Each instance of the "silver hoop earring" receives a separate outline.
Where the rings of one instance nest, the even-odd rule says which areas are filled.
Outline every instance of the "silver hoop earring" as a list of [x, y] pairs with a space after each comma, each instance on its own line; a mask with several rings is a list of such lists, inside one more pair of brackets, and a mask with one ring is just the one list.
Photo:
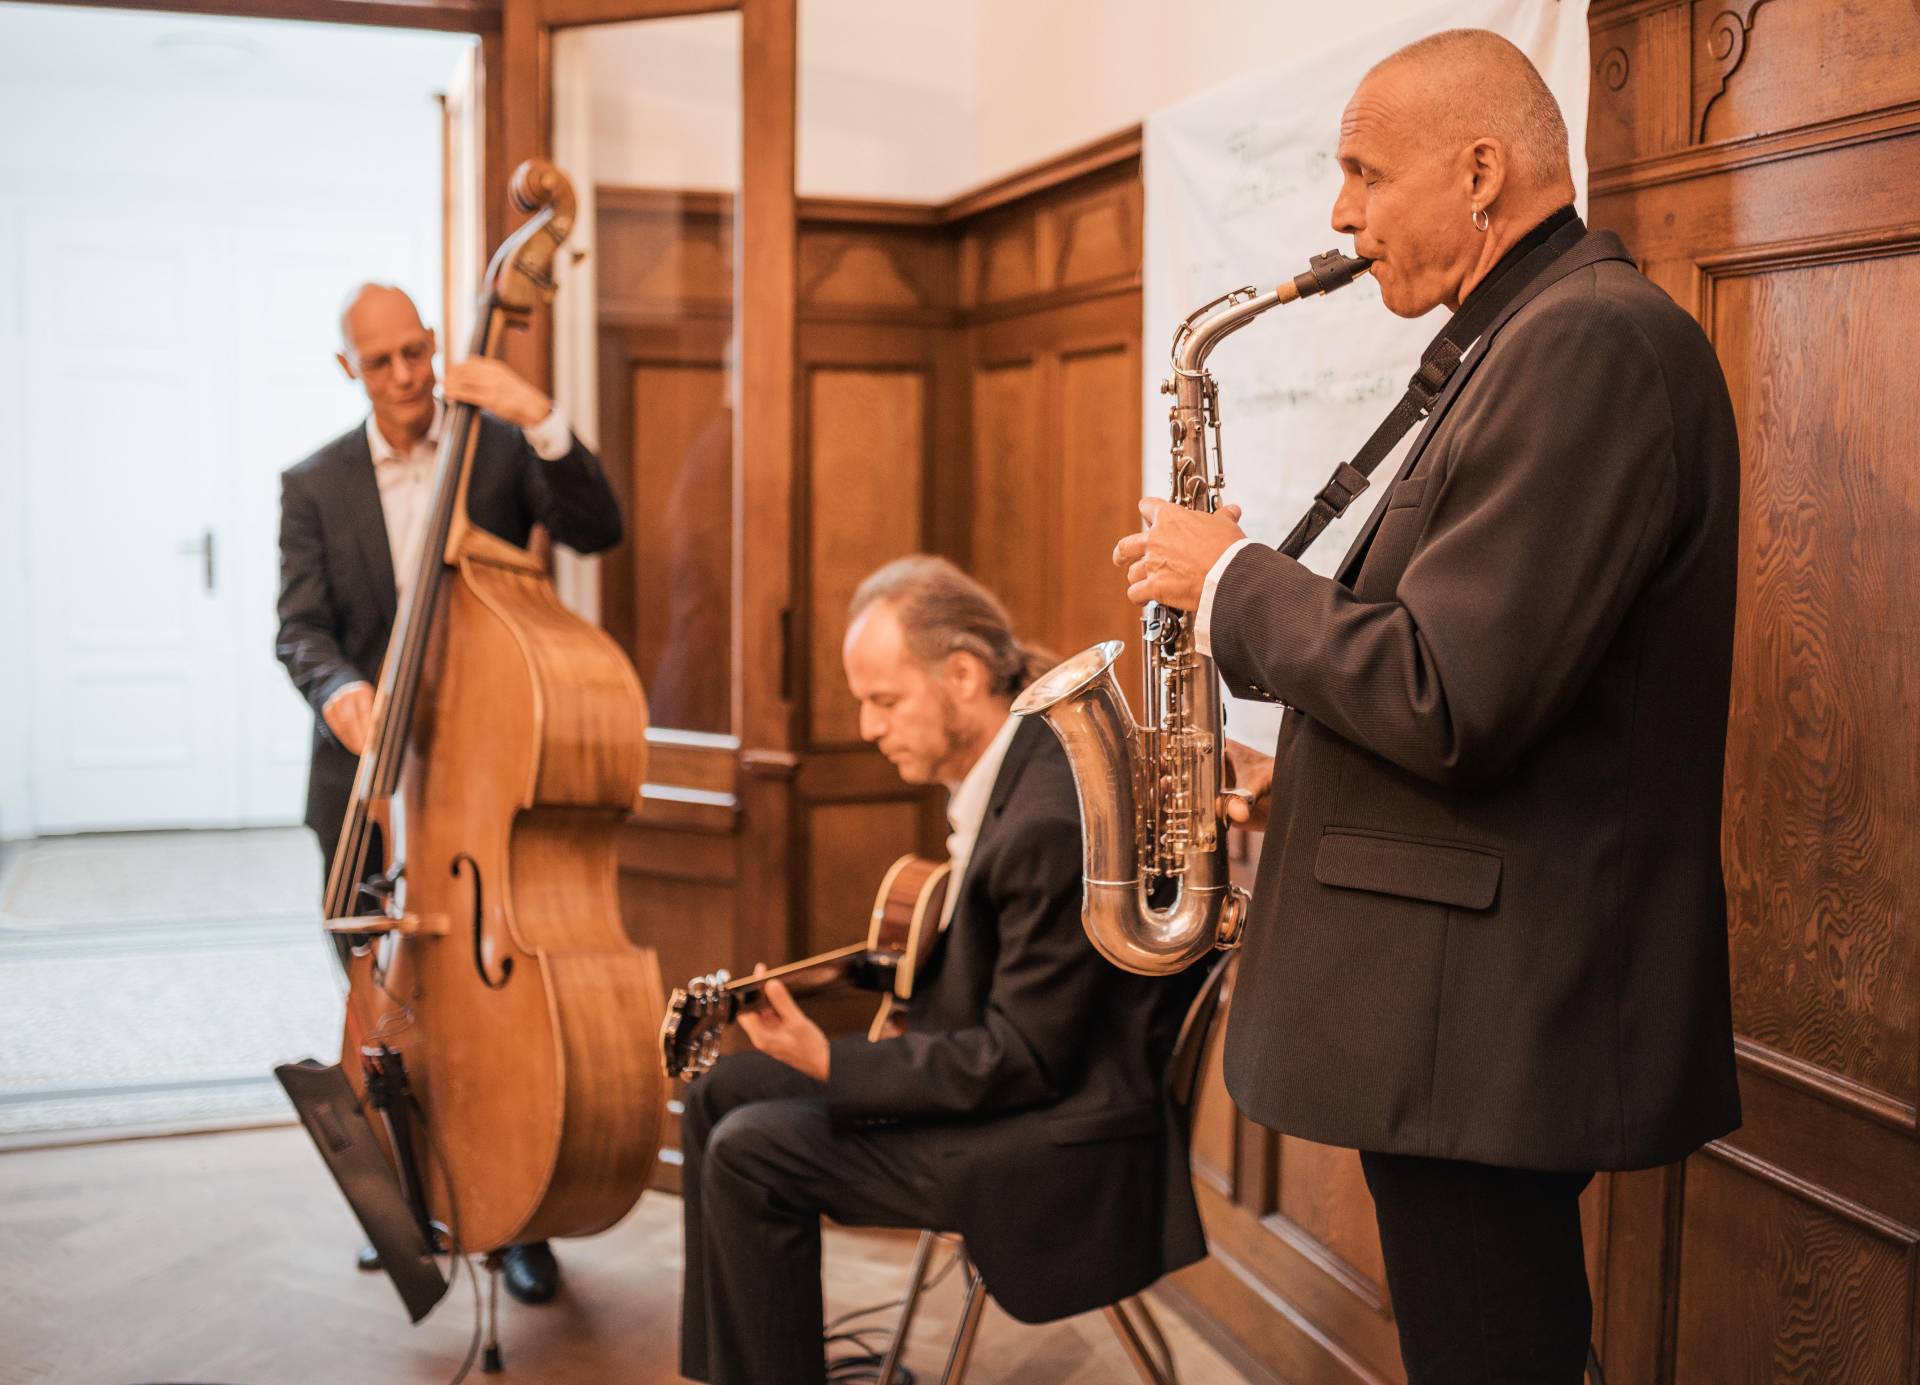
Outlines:
[[1473, 224], [1477, 231], [1484, 233], [1489, 229], [1490, 222], [1487, 212], [1483, 209], [1476, 209], [1472, 212], [1471, 219]]

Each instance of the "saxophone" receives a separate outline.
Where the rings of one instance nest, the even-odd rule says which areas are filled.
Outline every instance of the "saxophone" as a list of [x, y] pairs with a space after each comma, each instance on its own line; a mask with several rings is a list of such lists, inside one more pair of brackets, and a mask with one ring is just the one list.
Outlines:
[[[1175, 974], [1214, 949], [1237, 946], [1248, 902], [1246, 892], [1230, 882], [1220, 805], [1223, 751], [1221, 692], [1213, 662], [1195, 649], [1192, 614], [1155, 604], [1142, 613], [1145, 652], [1144, 723], [1137, 724], [1111, 667], [1125, 648], [1119, 640], [1104, 641], [1052, 668], [1019, 696], [1012, 712], [1042, 717], [1064, 745], [1074, 776], [1083, 821], [1083, 925], [1099, 953], [1124, 970], [1147, 975]], [[1160, 388], [1176, 400], [1171, 410], [1172, 503], [1209, 512], [1217, 509], [1224, 480], [1216, 383], [1203, 364], [1218, 341], [1272, 307], [1342, 287], [1366, 271], [1370, 262], [1330, 252], [1311, 258], [1309, 271], [1264, 292], [1244, 287], [1197, 308], [1178, 328], [1172, 346], [1172, 375]]]

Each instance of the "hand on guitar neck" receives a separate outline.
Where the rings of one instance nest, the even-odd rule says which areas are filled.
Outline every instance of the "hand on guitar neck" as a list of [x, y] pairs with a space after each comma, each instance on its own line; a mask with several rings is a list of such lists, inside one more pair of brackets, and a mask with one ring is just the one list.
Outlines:
[[930, 954], [939, 929], [950, 871], [948, 864], [908, 855], [895, 862], [880, 886], [870, 918], [866, 941], [774, 969], [758, 966], [752, 976], [733, 980], [724, 971], [695, 979], [671, 994], [660, 1033], [662, 1064], [667, 1078], [696, 1077], [717, 1061], [721, 1032], [737, 1021], [757, 1048], [808, 1075], [825, 1081], [831, 1053], [826, 1034], [800, 1010], [795, 997], [844, 985], [881, 992], [887, 997], [868, 1037], [891, 1037], [900, 1032], [893, 1004], [911, 999], [915, 977]]
[[[738, 1024], [757, 1049], [818, 1081], [826, 1082], [830, 1064], [830, 1046], [824, 1031], [802, 1012], [786, 985], [778, 980], [768, 980], [763, 989], [764, 1004], [743, 1008], [737, 1018]], [[766, 967], [756, 966], [755, 976], [765, 975]]]

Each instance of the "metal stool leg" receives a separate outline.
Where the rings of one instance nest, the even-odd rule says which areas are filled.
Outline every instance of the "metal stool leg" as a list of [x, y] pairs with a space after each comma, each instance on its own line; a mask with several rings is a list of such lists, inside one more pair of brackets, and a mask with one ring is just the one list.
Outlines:
[[1144, 1300], [1136, 1297], [1108, 1306], [1104, 1311], [1136, 1371], [1146, 1385], [1177, 1385], [1178, 1379], [1172, 1352], [1151, 1310]]
[[983, 1278], [968, 1259], [963, 1258], [962, 1264], [967, 1286], [960, 1324], [952, 1345], [946, 1365], [940, 1378], [940, 1385], [961, 1385], [969, 1361], [986, 1303]]
[[879, 1385], [893, 1385], [899, 1363], [904, 1353], [908, 1336], [927, 1274], [930, 1259], [937, 1237], [934, 1231], [926, 1231], [921, 1234], [910, 1268], [909, 1279], [896, 1328], [878, 1376]]
[[502, 1262], [500, 1252], [495, 1251], [487, 1254], [483, 1263], [489, 1278], [489, 1290], [482, 1363], [482, 1373], [487, 1374], [500, 1373], [503, 1369], [503, 1359], [498, 1334], [498, 1304]]

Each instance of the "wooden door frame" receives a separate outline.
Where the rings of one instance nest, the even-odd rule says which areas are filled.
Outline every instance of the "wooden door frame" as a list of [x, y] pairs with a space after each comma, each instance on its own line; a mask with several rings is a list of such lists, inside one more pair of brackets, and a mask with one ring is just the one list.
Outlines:
[[[484, 219], [488, 247], [499, 243], [514, 218], [508, 195], [509, 172], [526, 158], [551, 154], [552, 36], [558, 30], [589, 25], [732, 12], [742, 15], [743, 178], [737, 249], [739, 320], [753, 325], [742, 334], [736, 428], [732, 724], [736, 747], [703, 750], [737, 760], [741, 788], [738, 809], [747, 820], [736, 916], [743, 951], [780, 955], [798, 925], [793, 854], [793, 793], [799, 765], [795, 688], [800, 669], [792, 619], [797, 322], [796, 142], [797, 0], [72, 0], [98, 8], [337, 23], [473, 34], [480, 39], [485, 120]], [[531, 331], [508, 339], [507, 358], [530, 379], [551, 384], [551, 320], [542, 312]], [[686, 759], [678, 747], [661, 761], [678, 765]], [[760, 655], [750, 677], [748, 651]]]
[[[746, 650], [779, 651], [781, 668], [758, 680], [735, 674], [731, 720], [750, 776], [756, 767], [791, 770], [795, 762], [789, 640], [796, 323], [796, 166], [797, 0], [504, 0], [502, 19], [504, 130], [503, 169], [550, 150], [552, 142], [552, 39], [565, 28], [718, 13], [739, 13], [742, 20], [742, 184], [737, 231], [739, 271], [736, 320], [752, 328], [741, 333], [737, 467], [734, 650], [737, 670], [744, 671]], [[536, 333], [530, 375], [544, 379], [550, 367], [550, 334]]]
[[[696, 758], [737, 755], [741, 846], [735, 907], [736, 955], [786, 955], [799, 924], [794, 851], [794, 789], [800, 761], [794, 691], [800, 667], [793, 637], [797, 311], [796, 97], [798, 0], [502, 0], [498, 89], [503, 119], [500, 160], [489, 159], [489, 204], [505, 216], [505, 170], [552, 149], [553, 34], [567, 28], [721, 13], [741, 15], [742, 171], [736, 245], [736, 322], [741, 324], [735, 435], [731, 724], [735, 747], [676, 746]], [[546, 380], [551, 368], [551, 325], [543, 319], [514, 360], [531, 379]], [[492, 173], [503, 178], [495, 200]]]

